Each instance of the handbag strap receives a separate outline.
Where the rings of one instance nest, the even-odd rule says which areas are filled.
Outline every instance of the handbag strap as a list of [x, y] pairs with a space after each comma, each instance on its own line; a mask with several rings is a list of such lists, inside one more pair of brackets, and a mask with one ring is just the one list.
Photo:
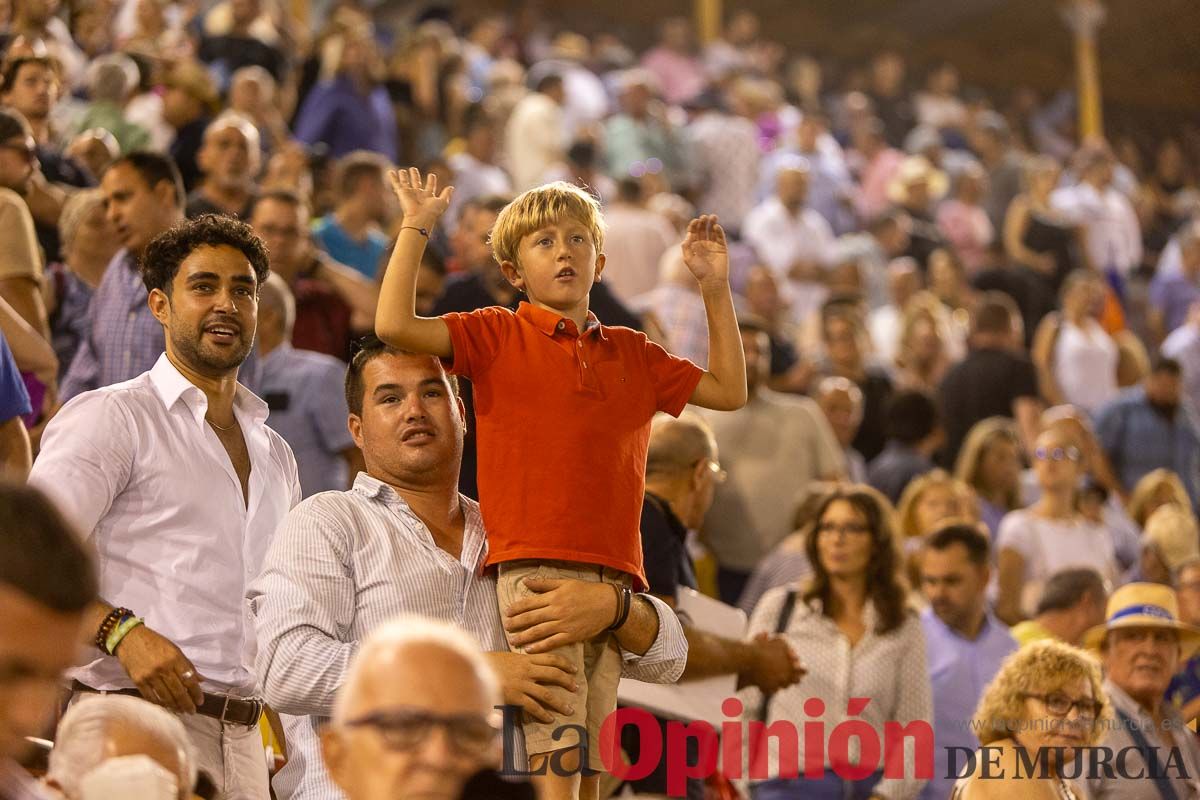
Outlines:
[[[778, 635], [786, 631], [790, 623], [798, 596], [798, 589], [792, 587], [786, 594], [776, 622], [774, 633]], [[767, 718], [768, 710], [773, 694], [764, 694], [758, 713], [758, 721], [765, 722]]]
[[[1140, 723], [1136, 722], [1126, 713], [1120, 709], [1113, 707], [1122, 725], [1131, 737], [1137, 750], [1141, 753], [1146, 765], [1150, 765], [1153, 749], [1140, 728]], [[1157, 788], [1159, 796], [1162, 800], [1180, 800], [1170, 781], [1161, 770], [1156, 770], [1152, 779]]]

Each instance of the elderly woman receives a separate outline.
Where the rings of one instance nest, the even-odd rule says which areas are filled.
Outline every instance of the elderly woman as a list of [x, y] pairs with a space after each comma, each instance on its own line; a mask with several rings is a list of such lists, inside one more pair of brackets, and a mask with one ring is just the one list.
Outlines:
[[[1086, 757], [1078, 749], [1096, 745], [1112, 717], [1103, 689], [1099, 664], [1084, 651], [1051, 639], [1029, 644], [1009, 657], [985, 691], [972, 722], [977, 732], [983, 750], [967, 763], [968, 774], [957, 783], [952, 800], [982, 800], [1020, 798], [1024, 800], [1082, 800], [1086, 795], [1078, 784], [1062, 776], [1075, 770], [1070, 765], [1076, 757]], [[990, 762], [985, 780], [982, 776], [984, 764]], [[1026, 762], [1037, 765], [1031, 770], [1023, 766]]]
[[[918, 617], [906, 604], [906, 591], [893, 532], [890, 505], [879, 493], [863, 485], [848, 485], [827, 494], [818, 510], [805, 549], [814, 574], [803, 589], [781, 586], [766, 592], [750, 619], [748, 636], [781, 631], [809, 671], [801, 683], [772, 695], [765, 704], [757, 689], [746, 690], [743, 696], [748, 717], [803, 727], [819, 722], [827, 734], [846, 720], [868, 723], [880, 742], [878, 763], [859, 762], [864, 748], [857, 738], [844, 747], [824, 747], [824, 775], [818, 779], [805, 779], [781, 770], [777, 738], [765, 743], [750, 742], [753, 767], [766, 768], [767, 780], [753, 784], [754, 800], [873, 798], [914, 799], [924, 782], [916, 778], [915, 758], [904, 758], [903, 777], [883, 777], [883, 765], [889, 757], [883, 726], [892, 721], [904, 726], [933, 716], [922, 629]], [[848, 781], [837, 775], [848, 767], [874, 771], [859, 781]], [[805, 770], [807, 736], [787, 748], [799, 747], [799, 769]], [[870, 698], [867, 707], [857, 710], [853, 698]]]
[[1021, 447], [1017, 428], [1013, 420], [1003, 417], [992, 417], [980, 421], [970, 429], [957, 459], [954, 472], [956, 478], [969, 486], [976, 493], [980, 516], [994, 539], [1004, 515], [1020, 507]]

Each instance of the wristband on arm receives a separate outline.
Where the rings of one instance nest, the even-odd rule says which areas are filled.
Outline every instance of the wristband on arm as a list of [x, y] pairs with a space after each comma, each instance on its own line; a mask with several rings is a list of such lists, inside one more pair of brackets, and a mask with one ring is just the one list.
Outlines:
[[618, 595], [617, 612], [614, 621], [607, 630], [610, 631], [615, 631], [619, 629], [624, 625], [628, 618], [631, 610], [632, 602], [632, 590], [628, 587], [619, 586], [615, 584], [611, 584]]

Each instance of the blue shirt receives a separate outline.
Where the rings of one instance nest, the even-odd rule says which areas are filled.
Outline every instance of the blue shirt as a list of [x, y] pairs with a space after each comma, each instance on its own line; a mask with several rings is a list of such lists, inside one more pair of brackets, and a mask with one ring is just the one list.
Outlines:
[[345, 491], [349, 485], [348, 465], [341, 452], [355, 445], [347, 427], [348, 409], [343, 390], [346, 365], [332, 356], [305, 350], [298, 350], [287, 344], [282, 344], [262, 359], [260, 370], [261, 396], [268, 405], [270, 427], [282, 436], [291, 448], [296, 458], [303, 497], [324, 491]]
[[23, 417], [32, 413], [30, 398], [22, 377], [4, 335], [0, 332], [0, 424], [4, 424], [14, 418]]
[[[934, 761], [934, 776], [919, 796], [923, 800], [947, 800], [955, 782], [946, 779], [949, 747], [978, 748], [978, 739], [971, 729], [970, 724], [983, 691], [993, 678], [1006, 657], [1018, 649], [1018, 645], [1004, 625], [988, 614], [976, 639], [968, 640], [945, 624], [929, 607], [920, 616], [926, 642], [926, 654], [933, 696], [935, 744]], [[963, 764], [960, 752], [957, 757], [959, 765]]]
[[[164, 329], [148, 307], [148, 293], [136, 264], [136, 258], [126, 249], [121, 249], [112, 259], [93, 295], [89, 306], [90, 322], [59, 388], [60, 401], [65, 402], [84, 392], [132, 379], [152, 369], [165, 349]], [[239, 381], [253, 392], [257, 387], [257, 351], [253, 349], [239, 370]]]
[[397, 158], [397, 125], [387, 91], [382, 87], [376, 87], [365, 95], [361, 94], [347, 77], [341, 75], [335, 79], [317, 84], [306, 97], [297, 115], [295, 126], [295, 137], [306, 144], [321, 142], [329, 145], [331, 157], [339, 158], [355, 150], [366, 150], [382, 154], [394, 163]]
[[1190, 305], [1200, 300], [1200, 288], [1195, 281], [1175, 272], [1174, 274], [1159, 274], [1150, 282], [1148, 299], [1151, 306], [1164, 314], [1164, 331], [1168, 333], [1185, 323]]
[[1123, 485], [1131, 490], [1141, 478], [1155, 469], [1166, 468], [1176, 473], [1182, 481], [1194, 506], [1200, 498], [1200, 437], [1190, 415], [1182, 407], [1175, 410], [1170, 420], [1149, 404], [1141, 386], [1125, 390], [1099, 412], [1096, 421], [1096, 432], [1101, 443]]
[[375, 278], [382, 258], [389, 246], [389, 239], [381, 232], [375, 229], [368, 232], [366, 239], [360, 241], [353, 238], [339, 225], [333, 214], [328, 214], [320, 219], [313, 227], [313, 235], [319, 247], [336, 261], [351, 267], [370, 279]]

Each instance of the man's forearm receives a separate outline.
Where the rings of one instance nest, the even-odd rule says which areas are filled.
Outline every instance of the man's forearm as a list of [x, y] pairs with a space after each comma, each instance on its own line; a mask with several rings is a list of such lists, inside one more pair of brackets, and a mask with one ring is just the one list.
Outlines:
[[652, 604], [644, 598], [634, 595], [629, 616], [624, 625], [615, 632], [616, 641], [624, 651], [640, 656], [645, 654], [653, 645], [659, 634], [659, 621], [657, 612]]
[[746, 403], [747, 392], [744, 356], [731, 290], [726, 280], [701, 284], [701, 292], [705, 307], [709, 336], [708, 371], [721, 387], [730, 407], [738, 408]]
[[753, 661], [752, 643], [724, 638], [706, 633], [689, 625], [684, 625], [684, 631], [689, 647], [687, 662], [682, 680], [696, 680], [721, 675], [734, 674], [741, 675], [749, 669]]

